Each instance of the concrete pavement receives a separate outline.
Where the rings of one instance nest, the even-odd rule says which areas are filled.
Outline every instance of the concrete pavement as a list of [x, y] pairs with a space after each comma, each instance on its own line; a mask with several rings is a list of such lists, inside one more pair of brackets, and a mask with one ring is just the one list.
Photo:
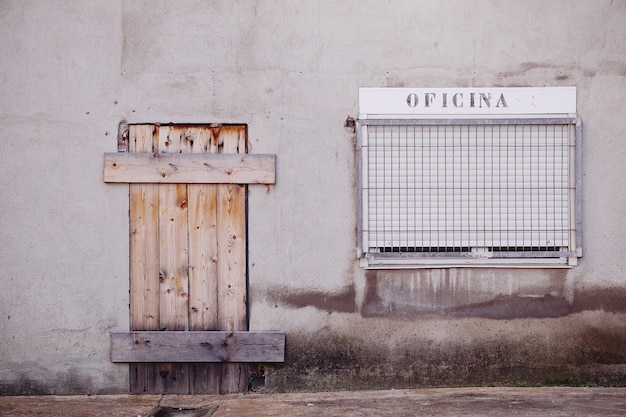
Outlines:
[[329, 416], [353, 417], [358, 416], [472, 416], [626, 416], [626, 388], [584, 388], [556, 387], [552, 388], [482, 388], [430, 389], [309, 393], [257, 394], [213, 396], [188, 396], [166, 395], [133, 396], [129, 395], [83, 396], [0, 397], [0, 416], [92, 417], [111, 416], [147, 417], [190, 416], [196, 417], [257, 416], [285, 416], [296, 417]]

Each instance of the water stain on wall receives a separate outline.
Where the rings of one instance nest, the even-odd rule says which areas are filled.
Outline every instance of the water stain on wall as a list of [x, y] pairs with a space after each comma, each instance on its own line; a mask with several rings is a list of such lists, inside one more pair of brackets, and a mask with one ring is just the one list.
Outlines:
[[292, 290], [282, 287], [271, 291], [268, 295], [270, 302], [278, 304], [285, 304], [291, 307], [301, 308], [311, 306], [323, 311], [349, 313], [356, 311], [356, 307], [355, 298], [356, 298], [354, 285], [350, 285], [340, 292], [326, 292], [315, 290], [304, 291]]
[[442, 269], [436, 270], [401, 271], [367, 271], [365, 298], [361, 311], [364, 317], [396, 316], [401, 317], [411, 317], [421, 314], [442, 314], [461, 317], [469, 316], [499, 318], [530, 317], [557, 317], [564, 313], [563, 306], [567, 303], [562, 293], [566, 276], [564, 272], [556, 270], [520, 275], [519, 271], [482, 271], [478, 273], [470, 269]]
[[[295, 308], [312, 307], [331, 313], [360, 311], [367, 324], [371, 318], [371, 332], [356, 331], [352, 333], [329, 330], [314, 333], [289, 333], [285, 363], [267, 369], [264, 389], [271, 391], [307, 391], [341, 389], [364, 389], [501, 385], [524, 386], [551, 385], [603, 385], [626, 386], [626, 336], [616, 324], [620, 316], [606, 322], [601, 314], [626, 314], [626, 289], [577, 289], [569, 298], [562, 294], [568, 271], [554, 270], [535, 272], [497, 270], [491, 276], [488, 271], [474, 272], [466, 270], [382, 271], [365, 271], [365, 293], [360, 310], [355, 300], [355, 289], [351, 285], [340, 292], [306, 291], [282, 288], [272, 294], [273, 301]], [[417, 323], [422, 319], [428, 321], [435, 316], [450, 319], [449, 323], [478, 323], [482, 333], [455, 327], [455, 333], [440, 339], [429, 333], [406, 331], [407, 327], [393, 326], [393, 322]], [[491, 320], [499, 320], [505, 331], [489, 330]], [[535, 323], [537, 331], [529, 330], [530, 323]]]
[[275, 391], [308, 391], [342, 389], [361, 389], [472, 386], [488, 386], [589, 385], [626, 386], [626, 337], [620, 329], [587, 329], [575, 332], [557, 332], [558, 343], [542, 337], [516, 338], [501, 336], [486, 340], [466, 340], [462, 342], [435, 342], [427, 339], [409, 338], [398, 344], [387, 344], [333, 333], [305, 334], [290, 334], [289, 349], [285, 364], [272, 369], [266, 379], [266, 388]]
[[91, 377], [87, 375], [81, 374], [74, 368], [70, 368], [65, 372], [60, 373], [54, 378], [39, 378], [35, 375], [30, 375], [25, 372], [21, 372], [16, 382], [7, 383], [0, 381], [0, 395], [66, 395], [90, 393], [94, 393], [93, 382]]
[[471, 271], [462, 270], [458, 271], [448, 270], [447, 271], [403, 272], [367, 271], [365, 300], [361, 310], [364, 317], [414, 317], [421, 314], [438, 314], [454, 317], [475, 317], [506, 320], [520, 318], [556, 318], [588, 310], [600, 310], [619, 313], [626, 312], [626, 290], [620, 288], [610, 289], [575, 291], [573, 300], [568, 300], [563, 294], [564, 283], [567, 272], [561, 270], [543, 271], [533, 279], [519, 278], [515, 273], [509, 275], [504, 271], [492, 276], [487, 273], [479, 277], [473, 276]]
[[409, 318], [427, 314], [433, 314], [459, 318], [474, 317], [503, 320], [522, 318], [557, 318], [588, 310], [599, 310], [615, 313], [626, 313], [626, 289], [603, 289], [574, 291], [573, 299], [568, 300], [562, 293], [567, 272], [562, 270], [543, 271], [533, 279], [526, 276], [522, 279], [514, 273], [501, 272], [483, 273], [478, 277], [468, 270], [442, 270], [416, 271], [382, 271], [370, 270], [365, 272], [366, 283], [364, 299], [360, 309], [356, 299], [355, 286], [351, 285], [338, 292], [326, 292], [318, 290], [302, 290], [280, 287], [268, 293], [270, 302], [296, 308], [313, 307], [326, 312], [350, 313], [360, 311], [363, 317]]

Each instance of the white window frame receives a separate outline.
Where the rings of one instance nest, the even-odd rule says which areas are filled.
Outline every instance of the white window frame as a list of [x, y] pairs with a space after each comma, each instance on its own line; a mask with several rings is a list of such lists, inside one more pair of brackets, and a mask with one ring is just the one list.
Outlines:
[[[358, 242], [357, 252], [362, 267], [372, 269], [465, 267], [513, 267], [566, 268], [575, 266], [582, 255], [581, 166], [582, 123], [576, 114], [576, 87], [553, 88], [433, 89], [386, 88], [361, 88], [359, 94], [360, 117], [357, 122]], [[418, 232], [403, 231], [406, 215], [394, 214], [394, 210], [414, 213], [416, 207], [423, 203], [405, 206], [402, 210], [393, 206], [394, 202], [369, 207], [385, 187], [404, 180], [392, 177], [400, 170], [390, 169], [370, 168], [370, 158], [385, 158], [374, 155], [373, 140], [368, 135], [375, 130], [391, 133], [374, 143], [384, 151], [401, 129], [411, 132], [427, 129], [457, 130], [466, 128], [480, 131], [492, 129], [496, 126], [508, 128], [539, 129], [554, 126], [567, 131], [566, 160], [567, 190], [562, 192], [567, 205], [561, 210], [566, 212], [563, 229], [567, 236], [561, 242], [564, 246], [547, 244], [524, 246], [525, 238], [517, 238], [515, 245], [493, 246], [478, 242], [473, 236], [462, 243], [451, 244], [452, 238], [441, 246], [431, 243], [426, 245], [423, 238], [416, 237]], [[397, 219], [394, 231], [402, 230], [405, 241], [376, 237], [388, 231]], [[417, 157], [399, 157], [407, 165], [411, 159], [417, 167]], [[406, 149], [414, 154], [421, 151], [415, 146]], [[494, 212], [504, 207], [493, 205], [488, 208]], [[390, 178], [378, 180], [384, 171]], [[376, 219], [370, 217], [370, 210], [376, 212]], [[384, 184], [377, 189], [369, 183]], [[382, 209], [384, 222], [378, 221]], [[533, 209], [529, 209], [525, 215], [532, 216]], [[457, 210], [468, 210], [458, 204]], [[458, 137], [460, 141], [473, 138]]]

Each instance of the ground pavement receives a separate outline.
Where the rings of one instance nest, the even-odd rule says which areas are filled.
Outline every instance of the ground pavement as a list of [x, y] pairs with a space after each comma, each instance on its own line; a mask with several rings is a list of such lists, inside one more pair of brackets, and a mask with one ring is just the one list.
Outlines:
[[305, 417], [320, 416], [337, 416], [344, 417], [367, 416], [539, 416], [626, 416], [626, 388], [580, 388], [557, 387], [553, 388], [476, 388], [367, 391], [348, 391], [317, 393], [254, 394], [212, 396], [196, 396], [158, 395], [138, 396], [124, 395], [78, 396], [0, 397], [0, 416], [93, 417], [109, 416], [150, 417], [177, 417], [274, 416]]

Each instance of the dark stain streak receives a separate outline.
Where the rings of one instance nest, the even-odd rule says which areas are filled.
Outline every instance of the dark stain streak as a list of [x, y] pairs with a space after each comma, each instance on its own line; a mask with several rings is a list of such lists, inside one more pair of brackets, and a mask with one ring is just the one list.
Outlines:
[[[371, 335], [359, 335], [349, 336], [332, 332], [321, 332], [314, 334], [290, 334], [289, 359], [273, 371], [271, 380], [266, 381], [266, 388], [282, 391], [330, 391], [334, 389], [376, 389], [430, 387], [476, 386], [599, 385], [625, 386], [626, 378], [622, 364], [626, 363], [626, 336], [621, 328], [587, 328], [575, 330], [565, 327], [554, 326], [550, 336], [527, 333], [523, 329], [510, 335], [492, 334], [486, 339], [468, 337], [458, 341], [450, 339], [443, 341], [432, 340], [428, 335], [404, 334], [391, 344]], [[384, 333], [394, 333], [392, 327]]]
[[[537, 70], [550, 71], [555, 71], [554, 79], [557, 81], [564, 81], [581, 76], [589, 78], [594, 77], [599, 73], [610, 75], [626, 76], [626, 67], [623, 63], [615, 61], [605, 61], [592, 68], [586, 68], [578, 66], [566, 66], [554, 65], [549, 63], [535, 62], [526, 62], [519, 64], [516, 68], [497, 73], [499, 79], [507, 79], [522, 76], [529, 72]], [[506, 84], [507, 87], [518, 86], [524, 86], [522, 85]]]
[[338, 312], [351, 313], [356, 311], [355, 296], [355, 292], [354, 285], [349, 285], [343, 292], [337, 293], [328, 293], [320, 291], [295, 291], [283, 288], [271, 292], [270, 297], [271, 302], [276, 303], [283, 303], [293, 307], [300, 308], [311, 306], [323, 311], [332, 312]]
[[[402, 284], [404, 276], [400, 276], [390, 284], [388, 277], [380, 276], [377, 271], [367, 271], [365, 298], [361, 311], [362, 317], [386, 317], [411, 318], [423, 315], [436, 315], [462, 318], [475, 317], [500, 320], [506, 320], [522, 318], [556, 318], [587, 311], [602, 311], [610, 313], [626, 313], [626, 289], [616, 288], [579, 290], [575, 292], [573, 298], [569, 299], [560, 294], [565, 278], [565, 272], [558, 271], [546, 276], [548, 280], [544, 288], [537, 287], [534, 295], [513, 294], [509, 295], [495, 294], [482, 300], [467, 295], [467, 289], [459, 291], [445, 285], [447, 277], [442, 274], [442, 284], [436, 291], [423, 285], [422, 290], [410, 291]], [[406, 282], [411, 278], [406, 277]]]
[[449, 309], [444, 313], [457, 317], [478, 317], [496, 319], [534, 318], [556, 318], [586, 311], [602, 311], [610, 313], [626, 313], [626, 290], [604, 289], [576, 293], [571, 304], [563, 297], [557, 297], [547, 294], [542, 297], [527, 297], [519, 296], [499, 297], [487, 302]]
[[[626, 290], [616, 288], [576, 291], [572, 301], [555, 292], [535, 295], [496, 295], [485, 301], [473, 302], [456, 298], [454, 294], [442, 287], [437, 293], [417, 292], [411, 297], [400, 287], [385, 287], [381, 289], [378, 284], [379, 278], [377, 271], [365, 271], [367, 283], [364, 303], [361, 309], [362, 317], [386, 317], [409, 318], [425, 315], [436, 315], [460, 318], [474, 317], [501, 320], [507, 320], [523, 318], [558, 318], [586, 311], [603, 311], [611, 313], [626, 313]], [[320, 291], [304, 291], [282, 288], [269, 292], [268, 300], [275, 304], [283, 304], [296, 308], [312, 307], [328, 312], [352, 313], [357, 311], [354, 285], [350, 285], [340, 292], [333, 293]], [[558, 272], [549, 278], [552, 282], [551, 287], [558, 287], [564, 277], [563, 272]]]
[[574, 299], [570, 309], [572, 313], [582, 312], [588, 310], [600, 310], [611, 313], [626, 313], [626, 290], [621, 288], [614, 288], [610, 289], [600, 289], [581, 291], [575, 293]]
[[518, 296], [498, 297], [487, 302], [447, 309], [444, 313], [456, 317], [477, 317], [495, 319], [536, 318], [554, 318], [566, 316], [570, 313], [570, 307], [566, 300], [562, 297], [555, 297], [550, 295], [546, 295], [542, 297], [524, 297]]
[[525, 62], [521, 64], [521, 67], [526, 71], [533, 70], [533, 69], [549, 67], [551, 65], [543, 64], [543, 63], [528, 61], [530, 62]]
[[151, 411], [148, 417], [164, 417], [181, 416], [194, 417], [211, 416], [217, 410], [218, 406], [216, 405], [211, 405], [209, 406], [205, 406], [198, 408], [190, 408], [170, 407], [166, 407], [160, 406], [156, 409]]

